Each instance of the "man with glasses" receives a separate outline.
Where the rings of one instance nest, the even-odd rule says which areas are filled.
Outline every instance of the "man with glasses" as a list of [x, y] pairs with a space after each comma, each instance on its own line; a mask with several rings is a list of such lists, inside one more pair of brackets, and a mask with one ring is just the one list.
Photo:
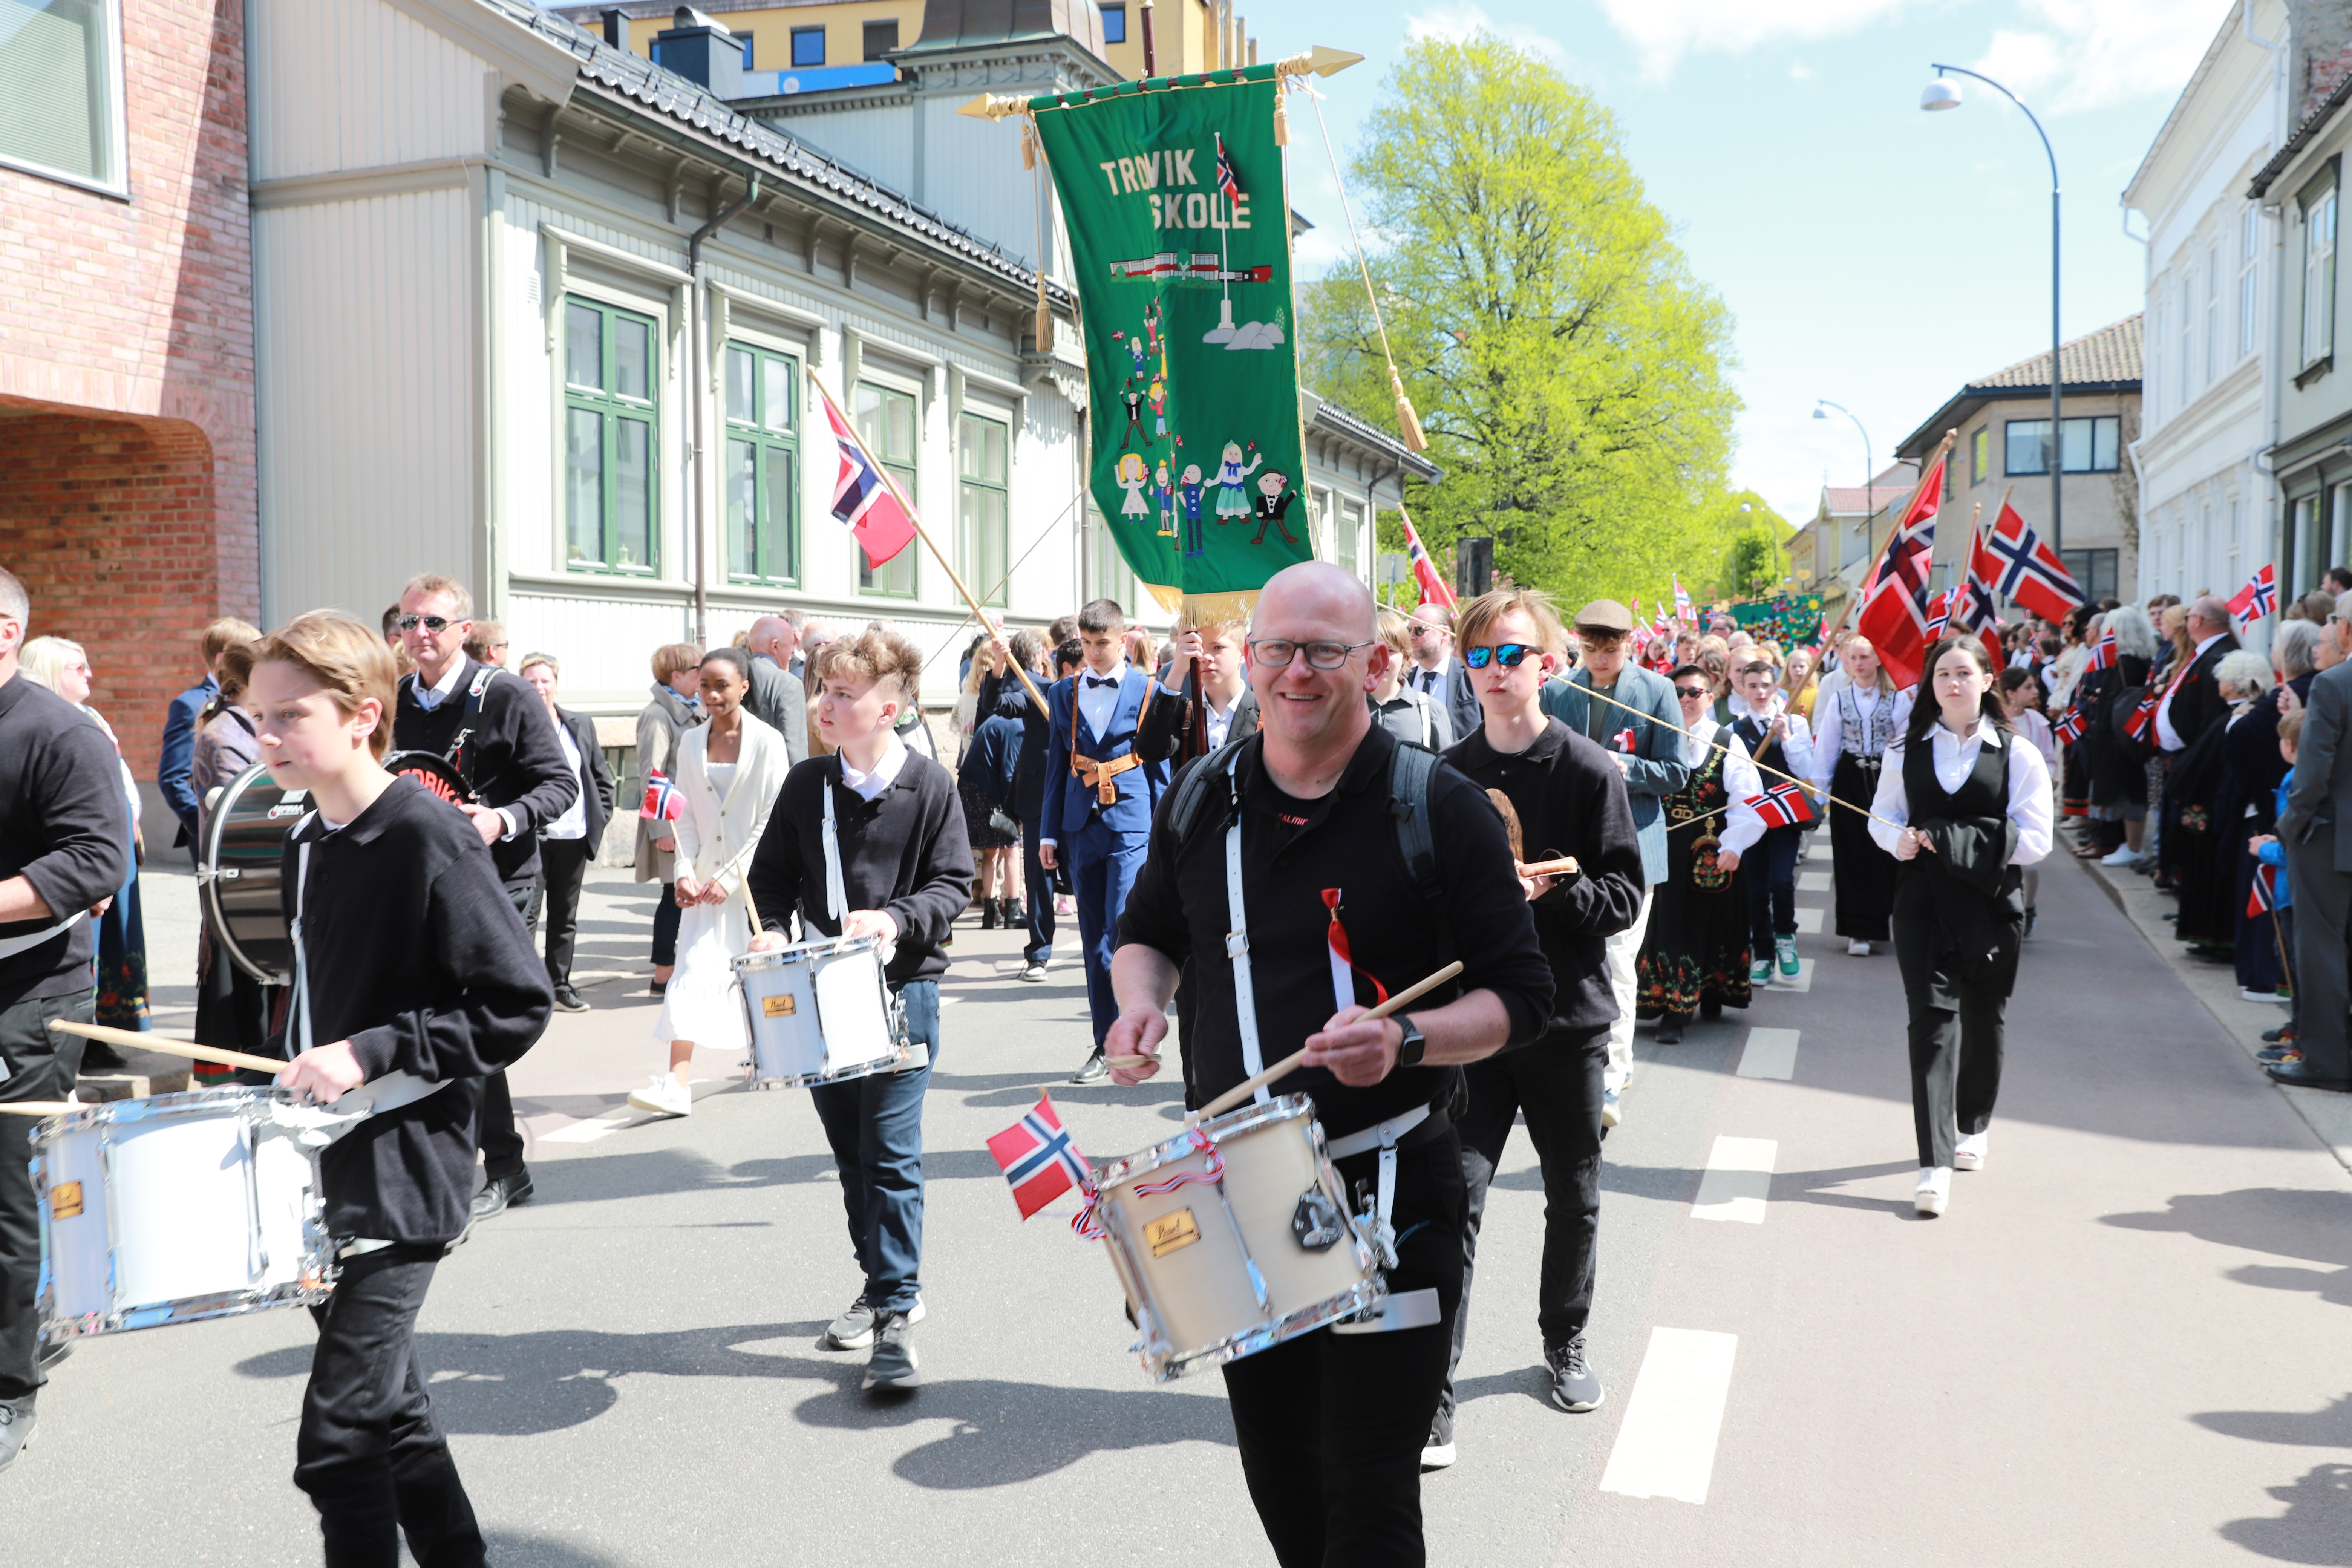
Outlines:
[[[1261, 592], [1246, 651], [1261, 729], [1241, 743], [1185, 832], [1164, 812], [1122, 920], [1113, 974], [1121, 1013], [1108, 1039], [1112, 1054], [1150, 1058], [1113, 1072], [1121, 1084], [1154, 1076], [1180, 964], [1190, 959], [1199, 996], [1196, 1022], [1181, 1041], [1202, 1097], [1215, 1097], [1303, 1043], [1307, 1064], [1274, 1089], [1311, 1097], [1345, 1188], [1372, 1191], [1397, 1255], [1387, 1279], [1398, 1326], [1384, 1331], [1315, 1331], [1227, 1364], [1223, 1373], [1250, 1495], [1280, 1563], [1418, 1563], [1423, 1560], [1417, 1456], [1436, 1405], [1462, 1275], [1465, 1208], [1459, 1147], [1447, 1108], [1450, 1070], [1540, 1036], [1550, 1010], [1550, 978], [1499, 822], [1466, 779], [1423, 753], [1432, 856], [1426, 879], [1409, 864], [1391, 807], [1392, 764], [1405, 747], [1373, 723], [1367, 699], [1388, 670], [1369, 590], [1335, 565], [1307, 562], [1276, 574]], [[1465, 972], [1394, 1018], [1364, 1021], [1368, 1006], [1458, 956]], [[1236, 1004], [1237, 977], [1255, 998], [1246, 1016]], [[1228, 884], [1228, 848], [1237, 848], [1238, 887]]]
[[1446, 605], [1425, 601], [1414, 610], [1409, 629], [1415, 667], [1407, 672], [1404, 684], [1424, 694], [1446, 710], [1456, 736], [1465, 736], [1477, 728], [1481, 721], [1479, 700], [1467, 673], [1451, 655], [1454, 612]]
[[1602, 599], [1589, 603], [1576, 616], [1574, 629], [1582, 649], [1582, 663], [1562, 681], [1547, 682], [1542, 689], [1542, 710], [1603, 748], [1622, 777], [1641, 849], [1643, 873], [1642, 906], [1632, 926], [1606, 939], [1609, 978], [1618, 1014], [1611, 1030], [1601, 1118], [1603, 1128], [1617, 1126], [1622, 1115], [1621, 1096], [1632, 1070], [1638, 963], [1650, 913], [1650, 890], [1668, 876], [1668, 849], [1662, 800], [1684, 788], [1688, 776], [1676, 728], [1680, 717], [1672, 684], [1665, 677], [1631, 663], [1626, 656], [1634, 620], [1630, 610], [1616, 601]]
[[2305, 720], [2285, 810], [2280, 814], [2275, 831], [2284, 849], [2294, 898], [2294, 974], [2298, 990], [2295, 1020], [2302, 1061], [2266, 1066], [2267, 1074], [2283, 1084], [2352, 1092], [2352, 1048], [2347, 1045], [2348, 927], [2352, 925], [2352, 746], [2346, 742], [2352, 725], [2352, 595], [2345, 595], [2327, 617], [2322, 644], [2332, 647], [2337, 660], [2311, 681], [2305, 706]]
[[[460, 805], [486, 845], [518, 916], [527, 916], [540, 876], [539, 832], [563, 816], [580, 796], [580, 777], [567, 762], [547, 707], [522, 680], [467, 656], [463, 647], [475, 627], [470, 594], [462, 584], [437, 574], [419, 574], [404, 587], [396, 626], [415, 671], [398, 683], [394, 726], [394, 751], [426, 751], [449, 761], [465, 779], [470, 797]], [[487, 1182], [472, 1201], [470, 1225], [528, 1199], [532, 1192], [506, 1074], [501, 1070], [484, 1079], [478, 1122]]]

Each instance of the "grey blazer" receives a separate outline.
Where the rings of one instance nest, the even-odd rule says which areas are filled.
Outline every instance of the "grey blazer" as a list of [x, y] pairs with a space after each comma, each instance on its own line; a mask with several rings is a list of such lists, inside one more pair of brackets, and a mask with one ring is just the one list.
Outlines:
[[2347, 748], [2346, 730], [2352, 721], [2352, 662], [2322, 671], [2311, 684], [2293, 783], [2285, 809], [2277, 819], [2278, 837], [2295, 845], [2311, 845], [2315, 835], [2325, 833], [2332, 839], [2333, 867], [2337, 872], [2352, 872], [2352, 832], [2342, 831], [2342, 826], [2352, 821], [2352, 748]]
[[[1635, 731], [1631, 762], [1622, 772], [1642, 855], [1645, 878], [1650, 886], [1664, 881], [1669, 875], [1666, 834], [1661, 800], [1685, 787], [1689, 774], [1681, 752], [1681, 713], [1669, 679], [1628, 661], [1620, 673], [1613, 697], [1639, 712], [1630, 714], [1614, 708], [1607, 709], [1601, 733], [1610, 736], [1627, 727]], [[1538, 695], [1543, 711], [1586, 734], [1591, 682], [1589, 670], [1580, 666], [1566, 679], [1547, 682]]]
[[764, 653], [752, 656], [751, 689], [745, 704], [755, 716], [782, 735], [791, 764], [805, 760], [808, 749], [806, 695], [802, 678], [779, 666]]

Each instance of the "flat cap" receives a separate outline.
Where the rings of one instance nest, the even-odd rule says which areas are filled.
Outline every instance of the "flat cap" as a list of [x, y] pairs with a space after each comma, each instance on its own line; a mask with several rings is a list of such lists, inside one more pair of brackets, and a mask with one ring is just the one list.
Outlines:
[[1633, 630], [1633, 616], [1624, 605], [1612, 600], [1600, 599], [1589, 603], [1576, 615], [1573, 625], [1577, 627], [1627, 634]]

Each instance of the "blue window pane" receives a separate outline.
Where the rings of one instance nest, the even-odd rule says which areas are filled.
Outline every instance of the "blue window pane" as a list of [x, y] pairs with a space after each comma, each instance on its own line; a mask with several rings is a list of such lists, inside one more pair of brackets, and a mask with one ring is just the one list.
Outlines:
[[791, 37], [792, 66], [795, 68], [822, 67], [825, 62], [825, 30], [822, 27], [793, 28]]

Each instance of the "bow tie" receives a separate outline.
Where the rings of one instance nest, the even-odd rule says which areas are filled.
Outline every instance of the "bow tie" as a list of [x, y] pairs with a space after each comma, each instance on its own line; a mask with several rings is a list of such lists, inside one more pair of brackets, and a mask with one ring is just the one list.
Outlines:
[[1118, 678], [1104, 678], [1089, 676], [1085, 678], [1085, 685], [1089, 689], [1099, 688], [1115, 688], [1122, 684]]

